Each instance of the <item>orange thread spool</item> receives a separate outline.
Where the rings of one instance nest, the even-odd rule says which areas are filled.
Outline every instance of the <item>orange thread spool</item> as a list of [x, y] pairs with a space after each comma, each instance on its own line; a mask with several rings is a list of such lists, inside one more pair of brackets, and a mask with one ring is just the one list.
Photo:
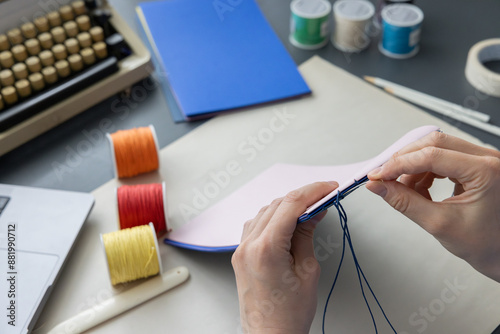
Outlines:
[[115, 160], [116, 173], [119, 178], [131, 177], [159, 169], [159, 163], [158, 148], [154, 128], [151, 124], [149, 127], [144, 127], [127, 130], [120, 130], [114, 133], [109, 136]]

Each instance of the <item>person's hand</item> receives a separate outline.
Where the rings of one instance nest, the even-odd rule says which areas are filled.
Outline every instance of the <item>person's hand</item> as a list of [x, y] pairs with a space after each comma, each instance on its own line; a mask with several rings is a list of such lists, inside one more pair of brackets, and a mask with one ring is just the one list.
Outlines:
[[[366, 187], [371, 191], [381, 196], [384, 200], [437, 238], [446, 249], [470, 263], [475, 269], [500, 282], [500, 155], [498, 151], [478, 146], [446, 134], [435, 132], [409, 145], [396, 154], [380, 168], [368, 173], [369, 180]], [[434, 202], [431, 197], [429, 191], [434, 179], [448, 177], [455, 185], [454, 195], [440, 202]]]
[[338, 187], [336, 182], [318, 182], [292, 191], [283, 198], [276, 199], [268, 206], [262, 208], [255, 218], [245, 223], [241, 242], [231, 259], [235, 273], [239, 299], [242, 327], [245, 333], [308, 333], [315, 314], [317, 299], [317, 287], [321, 268], [314, 255], [313, 240], [313, 233], [317, 223], [324, 217], [324, 212], [301, 224], [297, 224], [298, 217], [311, 205]]

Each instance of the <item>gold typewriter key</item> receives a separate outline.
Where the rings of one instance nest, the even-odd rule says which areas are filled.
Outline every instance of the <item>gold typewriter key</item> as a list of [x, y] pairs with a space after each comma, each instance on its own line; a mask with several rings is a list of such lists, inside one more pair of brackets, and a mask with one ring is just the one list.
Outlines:
[[21, 29], [22, 33], [26, 39], [28, 39], [36, 37], [37, 33], [37, 31], [34, 24], [30, 22], [27, 22], [21, 26]]
[[84, 1], [78, 0], [79, 1], [74, 1], [71, 5], [76, 16], [78, 16], [86, 13], [86, 9]]
[[72, 71], [75, 72], [77, 72], [83, 69], [83, 63], [82, 58], [80, 54], [76, 53], [77, 54], [73, 54], [68, 57], [68, 62]]
[[39, 40], [41, 46], [45, 49], [50, 49], [53, 45], [52, 35], [46, 31], [38, 36], [38, 40]]
[[83, 61], [86, 65], [90, 65], [94, 64], [96, 60], [95, 53], [93, 49], [89, 47], [88, 47], [86, 48], [85, 48], [80, 51], [80, 55], [82, 56]]
[[65, 46], [61, 44], [57, 44], [52, 47], [52, 52], [56, 60], [61, 60], [67, 58], [67, 52]]
[[32, 56], [28, 58], [25, 63], [26, 63], [28, 70], [32, 73], [38, 72], [41, 71], [41, 67], [42, 68], [40, 59], [36, 56]]
[[30, 39], [29, 39], [25, 42], [25, 46], [29, 54], [33, 56], [39, 54], [41, 50], [40, 44], [38, 40], [39, 39], [32, 38]]
[[62, 23], [61, 18], [59, 12], [55, 11], [54, 11], [47, 14], [47, 18], [50, 24], [50, 26], [55, 27], [60, 26]]
[[57, 71], [58, 76], [62, 78], [69, 76], [71, 73], [71, 72], [68, 61], [63, 59], [56, 62], [55, 65], [54, 65]]
[[68, 21], [73, 19], [74, 17], [72, 8], [68, 5], [66, 5], [59, 8], [59, 12], [61, 17], [64, 21]]
[[16, 90], [13, 86], [10, 86], [2, 88], [1, 93], [6, 104], [13, 104], [17, 102], [18, 100], [18, 98]]
[[51, 84], [57, 82], [58, 78], [56, 69], [52, 66], [48, 66], [43, 68], [41, 73], [42, 73], [44, 80], [47, 84]]
[[19, 62], [23, 62], [28, 56], [28, 54], [25, 46], [21, 44], [17, 45], [16, 45], [11, 48], [12, 55], [14, 56], [15, 60]]
[[14, 59], [12, 53], [9, 51], [4, 51], [0, 53], [0, 63], [2, 67], [2, 68], [7, 69], [11, 67], [14, 63]]
[[0, 82], [3, 87], [11, 86], [14, 84], [15, 80], [14, 76], [11, 70], [7, 69], [0, 71]]
[[42, 16], [43, 17], [39, 17], [34, 20], [34, 24], [39, 32], [41, 33], [49, 31], [50, 28], [48, 19], [46, 17]]
[[63, 26], [64, 28], [68, 37], [75, 37], [78, 33], [78, 26], [76, 22], [74, 21], [68, 21], [63, 24]]
[[80, 30], [81, 31], [88, 31], [91, 27], [91, 23], [89, 17], [86, 15], [82, 15], [78, 17], [75, 20], [78, 25], [78, 27]]
[[63, 27], [58, 26], [51, 29], [51, 33], [54, 41], [56, 43], [63, 43], [66, 38], [66, 36], [65, 31]]
[[107, 47], [105, 43], [103, 42], [98, 42], [93, 45], [93, 48], [95, 52], [97, 58], [102, 59], [107, 57]]
[[93, 26], [89, 31], [94, 42], [99, 42], [104, 40], [104, 35], [102, 27], [98, 26]]
[[12, 46], [13, 45], [19, 44], [23, 42], [23, 38], [20, 29], [16, 28], [12, 29], [7, 32], [7, 35]]
[[28, 80], [27, 79], [23, 79], [16, 82], [15, 85], [17, 92], [20, 97], [26, 97], [30, 95], [31, 95], [31, 86]]
[[33, 90], [37, 91], [41, 90], [45, 87], [45, 83], [43, 77], [43, 76], [41, 73], [37, 72], [38, 73], [33, 73], [29, 75], [28, 79], [30, 83]]
[[28, 76], [28, 71], [27, 66], [23, 63], [17, 63], [12, 67], [12, 71], [14, 75], [17, 80], [26, 79]]
[[83, 48], [90, 47], [92, 44], [92, 40], [91, 35], [87, 32], [81, 32], [76, 37], [79, 43], [81, 48]]
[[53, 65], [55, 61], [54, 58], [53, 53], [49, 50], [43, 50], [39, 55], [40, 60], [43, 66], [49, 66]]
[[0, 51], [4, 51], [10, 49], [10, 44], [6, 35], [4, 34], [0, 34]]
[[64, 43], [69, 54], [75, 54], [79, 52], [79, 50], [80, 50], [78, 41], [74, 38], [69, 38], [71, 39], [67, 39]]

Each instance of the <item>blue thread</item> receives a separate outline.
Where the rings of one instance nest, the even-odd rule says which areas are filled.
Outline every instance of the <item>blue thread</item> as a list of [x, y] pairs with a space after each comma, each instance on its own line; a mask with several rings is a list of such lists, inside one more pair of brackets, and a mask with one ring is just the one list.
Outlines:
[[375, 331], [376, 334], [378, 333], [376, 322], [370, 306], [366, 297], [363, 285], [363, 281], [364, 281], [375, 300], [386, 321], [390, 326], [394, 333], [397, 333], [378, 300], [367, 279], [359, 263], [353, 246], [349, 229], [347, 223], [347, 215], [343, 207], [340, 203], [341, 198], [340, 194], [337, 194], [336, 200], [333, 204], [338, 211], [341, 227], [343, 231], [342, 252], [340, 262], [331, 288], [326, 301], [323, 314], [322, 329], [323, 334], [325, 333], [325, 323], [326, 313], [330, 298], [336, 284], [343, 261], [345, 253], [345, 241], [347, 240], [356, 268], [359, 283], [364, 300], [370, 314]]
[[343, 199], [348, 195], [368, 181], [368, 177], [365, 176], [359, 180], [354, 179], [352, 184], [344, 190], [339, 193], [337, 193], [337, 197], [333, 197], [310, 213], [306, 213], [302, 215], [298, 218], [298, 223], [304, 222], [310, 219], [320, 212], [325, 210], [340, 200]]

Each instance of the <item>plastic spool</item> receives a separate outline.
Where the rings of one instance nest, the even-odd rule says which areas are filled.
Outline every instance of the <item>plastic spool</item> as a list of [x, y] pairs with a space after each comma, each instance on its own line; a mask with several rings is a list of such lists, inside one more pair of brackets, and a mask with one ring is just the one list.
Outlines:
[[382, 26], [383, 32], [381, 41], [379, 45], [379, 50], [385, 55], [392, 58], [401, 59], [409, 58], [415, 55], [419, 49], [421, 26], [424, 16], [423, 12], [417, 7], [411, 4], [393, 4], [384, 7], [381, 14], [382, 18]]
[[332, 35], [332, 44], [338, 49], [345, 52], [358, 52], [366, 48], [370, 42], [370, 38], [367, 31], [375, 12], [375, 9], [372, 3], [366, 0], [340, 0], [335, 3], [333, 9], [333, 14], [335, 21], [334, 33]]
[[386, 5], [395, 4], [413, 4], [414, 1], [412, 0], [385, 0], [383, 1]]
[[484, 63], [491, 61], [500, 61], [500, 38], [495, 38], [482, 41], [475, 44], [469, 51], [465, 71], [466, 78], [473, 87], [485, 94], [496, 97], [500, 97], [500, 74], [485, 67]]
[[150, 198], [142, 197], [136, 198], [137, 203], [127, 203], [131, 205], [133, 210], [135, 210], [143, 216], [144, 220], [134, 222], [132, 226], [125, 226], [125, 218], [120, 213], [120, 198], [118, 195], [119, 190], [124, 191], [135, 189], [141, 189], [144, 193], [144, 188], [151, 185], [150, 184], [142, 185], [124, 185], [116, 189], [115, 193], [117, 213], [119, 220], [119, 229], [123, 229], [153, 223], [157, 232], [157, 236], [161, 236], [163, 233], [168, 231], [166, 192], [166, 187], [165, 182], [161, 182], [162, 192], [162, 207], [164, 218], [163, 222], [153, 221], [155, 215], [153, 214], [146, 216], [145, 208], [153, 209], [157, 204]]
[[[151, 132], [154, 142], [156, 153], [157, 164], [156, 168], [151, 169], [144, 166], [140, 166], [140, 158], [138, 155], [135, 162], [139, 165], [137, 171], [132, 174], [125, 174], [119, 171], [118, 164], [116, 160], [115, 147], [113, 141], [112, 135], [117, 133], [111, 134], [106, 135], [108, 139], [110, 145], [110, 149], [113, 163], [113, 168], [115, 177], [120, 178], [132, 177], [140, 174], [150, 172], [158, 169], [160, 165], [159, 151], [158, 140], [156, 134], [155, 129], [153, 125], [149, 125], [148, 129], [149, 128]], [[135, 155], [132, 151], [129, 153], [133, 159], [136, 155], [142, 153], [137, 151]], [[129, 130], [120, 130], [123, 131], [132, 132], [137, 129], [131, 129]]]
[[414, 0], [378, 0], [375, 17], [373, 21], [374, 25], [377, 29], [380, 29], [382, 20], [381, 17], [381, 12], [385, 6], [393, 4], [413, 4]]
[[289, 39], [292, 45], [302, 49], [311, 50], [317, 49], [325, 46], [328, 42], [329, 26], [328, 17], [331, 10], [331, 4], [325, 0], [293, 0], [290, 5], [292, 14], [290, 24], [290, 34]]
[[[101, 245], [104, 252], [106, 262], [106, 266], [111, 283], [115, 285], [132, 281], [139, 279], [157, 275], [157, 273], [161, 275], [163, 271], [161, 258], [159, 250], [158, 242], [156, 236], [156, 234], [153, 223], [148, 223], [149, 227], [151, 230], [152, 236], [154, 241], [156, 257], [158, 262], [159, 271], [149, 275], [143, 273], [135, 276], [130, 276], [119, 278], [113, 276], [112, 271], [113, 268], [111, 268], [108, 259], [108, 253], [104, 239], [105, 235], [118, 234], [122, 234], [126, 233], [125, 230], [120, 230], [105, 234], [100, 234]], [[146, 264], [138, 263], [131, 263], [125, 260], [122, 264], [124, 270], [128, 270], [136, 266], [141, 266], [142, 269]], [[138, 226], [127, 230], [130, 231], [136, 229], [140, 229], [146, 226]], [[132, 242], [132, 240], [124, 240], [124, 243], [128, 244]], [[133, 251], [133, 247], [128, 247], [128, 251]]]

